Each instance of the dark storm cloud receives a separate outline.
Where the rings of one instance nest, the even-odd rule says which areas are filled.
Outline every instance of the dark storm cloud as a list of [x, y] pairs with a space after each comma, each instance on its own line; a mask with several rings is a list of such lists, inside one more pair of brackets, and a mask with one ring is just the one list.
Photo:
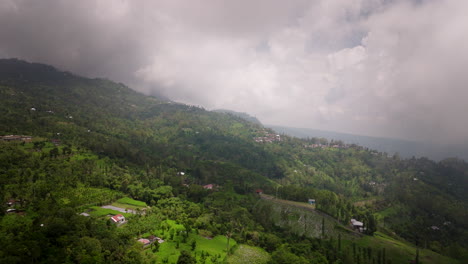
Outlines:
[[468, 75], [463, 72], [468, 66], [468, 33], [465, 28], [468, 22], [464, 13], [468, 6], [464, 1], [437, 0], [417, 1], [384, 0], [258, 1], [181, 0], [163, 1], [32, 1], [8, 0], [0, 2], [0, 57], [14, 57], [52, 64], [58, 67], [92, 77], [104, 77], [123, 82], [140, 91], [163, 94], [179, 101], [211, 108], [226, 108], [248, 112], [269, 123], [334, 130], [361, 134], [447, 141], [468, 141], [468, 119], [464, 117]]
[[[2, 37], [0, 43], [0, 52], [5, 57], [15, 57], [52, 64], [59, 67], [88, 76], [100, 76], [125, 81], [132, 77], [131, 73], [143, 63], [147, 62], [143, 53], [146, 39], [143, 30], [134, 19], [139, 13], [123, 2], [114, 1], [119, 4], [113, 6], [101, 1], [49, 1], [7, 1], [0, 4], [0, 33]], [[152, 37], [150, 41], [156, 41]]]

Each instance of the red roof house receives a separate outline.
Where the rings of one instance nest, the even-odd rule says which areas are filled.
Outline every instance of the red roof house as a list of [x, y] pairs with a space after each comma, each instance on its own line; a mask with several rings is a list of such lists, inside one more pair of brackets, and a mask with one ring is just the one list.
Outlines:
[[139, 240], [138, 238], [138, 242], [142, 243], [144, 245], [149, 245], [151, 243], [149, 239], [140, 238]]
[[125, 217], [121, 214], [117, 214], [119, 215], [112, 216], [111, 219], [114, 223], [124, 223], [125, 221]]

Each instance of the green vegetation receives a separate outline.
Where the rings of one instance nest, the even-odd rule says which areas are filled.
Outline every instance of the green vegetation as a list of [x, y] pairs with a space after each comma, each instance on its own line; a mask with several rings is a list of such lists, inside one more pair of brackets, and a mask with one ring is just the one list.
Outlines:
[[[283, 136], [277, 141], [275, 132], [230, 113], [219, 113], [142, 95], [121, 84], [99, 79], [88, 79], [59, 71], [49, 66], [13, 60], [0, 60], [0, 135], [31, 135], [33, 140], [0, 141], [0, 263], [217, 263], [372, 263], [387, 264], [406, 263], [417, 258], [423, 263], [461, 263], [468, 258], [468, 195], [467, 162], [455, 158], [436, 162], [424, 158], [403, 159], [341, 142], [327, 142], [320, 138], [300, 139]], [[128, 221], [117, 228], [106, 216], [121, 213], [110, 209], [103, 209], [102, 205], [113, 205], [120, 208], [134, 210], [135, 214], [124, 214]], [[353, 218], [364, 223], [363, 233], [352, 229], [349, 221]], [[275, 135], [273, 142], [256, 142], [254, 138]], [[305, 203], [309, 199], [316, 199], [315, 209]], [[152, 240], [147, 246], [137, 242], [140, 238]], [[81, 212], [88, 212], [92, 217], [81, 216]], [[255, 194], [259, 188], [265, 195]]]
[[[196, 248], [197, 252], [203, 252], [207, 253], [212, 256], [220, 256], [223, 260], [226, 255], [226, 251], [228, 247], [228, 242], [226, 237], [225, 236], [221, 236], [217, 236], [212, 238], [207, 238], [199, 236], [198, 235], [195, 239], [197, 247]], [[229, 242], [229, 247], [230, 249], [235, 247], [237, 243], [232, 238]]]
[[241, 264], [245, 263], [258, 264], [264, 264], [269, 262], [271, 258], [269, 254], [262, 249], [257, 247], [254, 247], [246, 245], [240, 245], [236, 250], [233, 255], [232, 255], [228, 257], [226, 262], [229, 264]]
[[119, 199], [115, 202], [122, 204], [131, 205], [138, 207], [143, 207], [147, 206], [145, 202], [139, 201], [133, 199], [128, 197], [124, 197], [124, 198]]
[[92, 206], [94, 207], [90, 207], [90, 211], [87, 212], [92, 216], [99, 217], [101, 217], [111, 215], [111, 216], [114, 215], [121, 214], [126, 217], [128, 217], [132, 215], [132, 214], [127, 213], [123, 213], [115, 210], [103, 208], [101, 207]]

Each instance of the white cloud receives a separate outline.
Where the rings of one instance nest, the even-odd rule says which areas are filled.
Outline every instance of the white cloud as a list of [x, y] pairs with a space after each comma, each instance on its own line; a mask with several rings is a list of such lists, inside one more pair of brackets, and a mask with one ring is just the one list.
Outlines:
[[361, 134], [423, 139], [435, 138], [448, 141], [468, 140], [468, 120], [464, 118], [467, 76], [464, 72], [468, 65], [468, 32], [465, 28], [468, 21], [464, 12], [468, 7], [466, 1], [436, 0], [419, 1], [357, 0], [283, 1], [227, 1], [211, 0], [181, 1], [81, 1], [77, 2], [49, 1], [10, 1], [0, 3], [0, 54], [49, 63], [89, 76], [101, 76], [125, 82], [142, 91], [162, 93], [176, 100], [209, 108], [227, 108], [252, 113], [267, 123], [335, 130]]

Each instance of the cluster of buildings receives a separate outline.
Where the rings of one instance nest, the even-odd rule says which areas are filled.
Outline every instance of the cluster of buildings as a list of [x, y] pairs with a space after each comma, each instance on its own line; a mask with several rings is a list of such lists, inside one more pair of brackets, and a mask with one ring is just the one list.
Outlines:
[[254, 137], [255, 142], [262, 143], [269, 143], [281, 141], [281, 136], [278, 134], [275, 135], [275, 134], [266, 133], [265, 136], [259, 137]]
[[[33, 137], [32, 136], [22, 135], [3, 135], [5, 136], [0, 136], [0, 140], [11, 142], [15, 141], [28, 142], [26, 143], [32, 142]], [[61, 145], [61, 140], [59, 139], [51, 139], [51, 141], [50, 142], [57, 146]], [[59, 132], [58, 135], [60, 134]]]
[[[153, 235], [152, 235], [147, 238], [142, 238], [138, 239], [138, 243], [139, 241], [145, 247], [152, 244], [156, 242], [160, 244], [166, 242], [161, 238], [157, 237]], [[111, 222], [119, 226], [120, 225], [126, 223], [127, 220], [126, 219], [122, 214], [118, 214], [110, 217]], [[87, 213], [84, 212], [79, 215], [81, 215], [89, 217], [90, 215]]]
[[138, 242], [142, 243], [144, 247], [145, 246], [151, 245], [151, 244], [156, 242], [160, 244], [166, 242], [161, 238], [157, 237], [153, 235], [152, 235], [147, 238], [142, 238], [138, 239]]
[[18, 208], [21, 208], [21, 201], [13, 199], [9, 199], [6, 204], [8, 208], [7, 208], [5, 212], [8, 213], [19, 213], [23, 210], [19, 210]]
[[[220, 186], [216, 184], [205, 184], [207, 185], [202, 185], [203, 189], [208, 190], [215, 190], [215, 191], [219, 190]], [[189, 186], [190, 188], [190, 185], [186, 183], [182, 184], [183, 186], [188, 188]]]
[[32, 140], [32, 136], [18, 135], [7, 135], [3, 136], [0, 136], [0, 140], [1, 139], [4, 141], [18, 141], [31, 142]]
[[349, 148], [349, 145], [345, 144], [344, 145], [334, 144], [333, 145], [329, 144], [322, 144], [318, 143], [320, 144], [316, 144], [302, 145], [306, 148], [334, 148], [345, 149]]

